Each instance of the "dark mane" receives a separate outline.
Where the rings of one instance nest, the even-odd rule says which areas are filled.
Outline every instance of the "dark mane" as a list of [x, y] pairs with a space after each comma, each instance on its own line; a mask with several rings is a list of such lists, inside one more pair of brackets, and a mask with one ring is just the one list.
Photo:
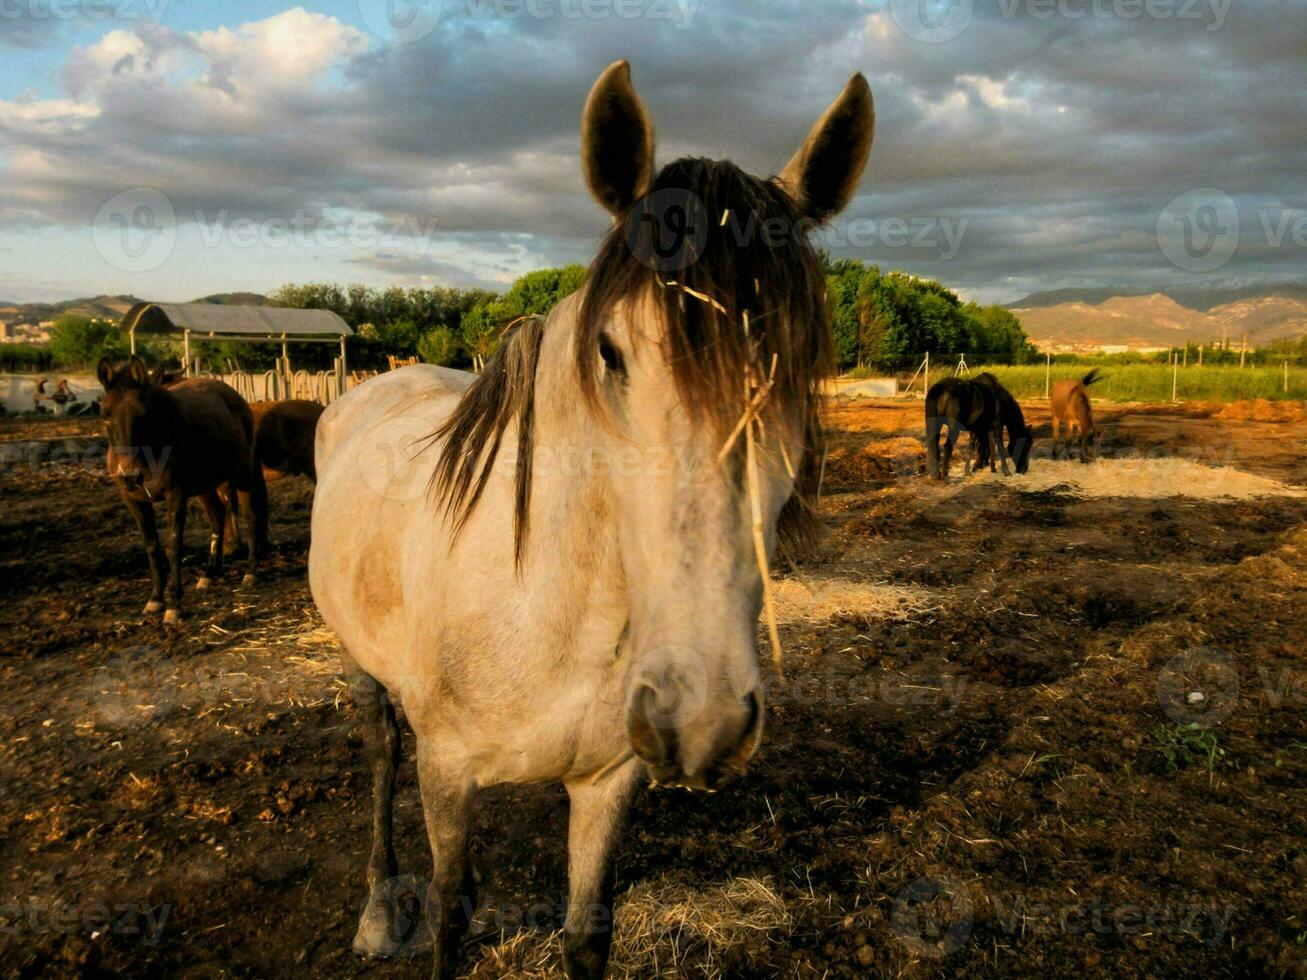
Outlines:
[[[686, 157], [664, 167], [630, 213], [607, 234], [589, 270], [576, 333], [577, 369], [583, 391], [593, 407], [600, 408], [596, 351], [608, 314], [620, 303], [651, 298], [663, 318], [668, 359], [681, 400], [691, 414], [711, 422], [723, 435], [739, 420], [744, 408], [743, 383], [748, 370], [765, 379], [776, 356], [775, 381], [766, 406], [770, 415], [794, 411], [799, 417], [806, 451], [795, 492], [782, 514], [780, 531], [788, 544], [806, 543], [812, 532], [812, 517], [821, 463], [820, 384], [829, 374], [834, 358], [822, 260], [807, 236], [816, 226], [774, 180], [757, 179], [730, 162]], [[671, 262], [657, 248], [681, 245]], [[669, 230], [660, 243], [648, 229]]]
[[[776, 182], [752, 177], [728, 161], [685, 158], [663, 167], [646, 194], [604, 239], [586, 275], [576, 329], [576, 368], [582, 391], [593, 409], [602, 412], [595, 353], [609, 313], [620, 303], [651, 298], [665, 323], [665, 342], [676, 388], [689, 413], [712, 424], [724, 437], [743, 413], [746, 371], [766, 379], [775, 356], [775, 380], [764, 408], [770, 418], [793, 412], [799, 418], [805, 451], [794, 493], [783, 509], [778, 529], [787, 550], [794, 552], [811, 542], [823, 447], [819, 416], [821, 383], [829, 375], [833, 357], [825, 281], [820, 257], [807, 236], [815, 226]], [[519, 564], [528, 527], [535, 378], [544, 319], [530, 316], [511, 328], [500, 348], [432, 439], [445, 441], [431, 482], [458, 534], [483, 493], [508, 423], [517, 421], [515, 554]], [[649, 218], [663, 223], [678, 206], [690, 225], [675, 264], [658, 254], [654, 236], [642, 232]]]
[[515, 560], [519, 565], [529, 522], [529, 499], [532, 473], [535, 378], [545, 318], [533, 315], [520, 318], [509, 325], [498, 349], [465, 394], [452, 414], [432, 436], [432, 441], [444, 441], [429, 488], [443, 498], [445, 515], [452, 520], [455, 538], [463, 528], [484, 491], [496, 459], [505, 430], [512, 420], [518, 424], [518, 444], [515, 479], [516, 492], [514, 522]]

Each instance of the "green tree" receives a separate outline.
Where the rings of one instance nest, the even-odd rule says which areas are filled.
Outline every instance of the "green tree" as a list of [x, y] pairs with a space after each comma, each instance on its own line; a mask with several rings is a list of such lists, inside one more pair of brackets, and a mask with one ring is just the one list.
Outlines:
[[424, 362], [442, 366], [452, 365], [460, 354], [460, 345], [457, 335], [449, 327], [437, 326], [423, 334], [417, 343], [417, 349]]
[[118, 360], [129, 355], [129, 340], [127, 335], [110, 322], [76, 314], [63, 314], [55, 320], [50, 333], [50, 350], [56, 363], [66, 367], [75, 367], [93, 365], [103, 356]]

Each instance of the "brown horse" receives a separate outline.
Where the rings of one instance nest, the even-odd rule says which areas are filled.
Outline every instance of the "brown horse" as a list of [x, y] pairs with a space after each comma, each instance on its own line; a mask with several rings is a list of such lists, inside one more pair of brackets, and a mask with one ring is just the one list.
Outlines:
[[1100, 379], [1097, 368], [1090, 370], [1081, 380], [1067, 379], [1059, 380], [1052, 385], [1050, 408], [1052, 419], [1052, 458], [1057, 459], [1057, 444], [1062, 424], [1068, 428], [1065, 440], [1068, 457], [1070, 452], [1070, 438], [1073, 427], [1079, 430], [1079, 458], [1081, 463], [1088, 463], [1097, 453], [1098, 445], [1101, 440], [1101, 431], [1094, 426], [1087, 387]]
[[[237, 490], [237, 509], [243, 510], [251, 543], [243, 586], [254, 583], [257, 561], [255, 528], [266, 519], [266, 495], [261, 470], [253, 464], [253, 420], [248, 406], [236, 392], [222, 382], [208, 379], [185, 380], [164, 388], [152, 378], [140, 358], [133, 356], [126, 365], [116, 365], [102, 358], [96, 372], [105, 392], [100, 406], [108, 440], [107, 467], [143, 535], [151, 571], [152, 593], [144, 611], [147, 615], [165, 608], [164, 622], [177, 622], [181, 613], [181, 562], [187, 498], [201, 496], [212, 529], [207, 570], [196, 585], [204, 589], [221, 572], [225, 509], [216, 489], [226, 482]], [[154, 501], [166, 501], [172, 542], [166, 600], [164, 592], [164, 554], [155, 519]]]
[[[262, 472], [266, 484], [288, 477], [305, 476], [315, 484], [317, 478], [314, 457], [314, 444], [318, 421], [325, 409], [323, 405], [310, 400], [293, 399], [289, 400], [256, 402], [250, 405], [254, 426], [254, 457]], [[239, 540], [234, 513], [229, 511], [227, 517], [227, 535], [233, 543]], [[259, 529], [258, 548], [263, 553], [268, 546], [266, 521]], [[225, 487], [219, 492], [225, 501], [229, 498], [229, 489]]]

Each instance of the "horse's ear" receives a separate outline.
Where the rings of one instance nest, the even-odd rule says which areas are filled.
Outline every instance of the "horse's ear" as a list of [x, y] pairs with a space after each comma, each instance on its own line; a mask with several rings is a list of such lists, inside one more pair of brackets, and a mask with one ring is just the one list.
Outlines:
[[107, 391], [114, 381], [115, 373], [113, 365], [109, 358], [103, 356], [98, 363], [97, 368], [97, 377], [102, 387]]
[[587, 186], [596, 200], [618, 219], [646, 192], [652, 177], [654, 150], [653, 127], [632, 85], [629, 63], [623, 60], [613, 63], [601, 74], [590, 91], [583, 113], [582, 126], [582, 163]]
[[862, 73], [854, 73], [842, 92], [812, 129], [802, 145], [777, 178], [807, 216], [818, 221], [824, 221], [836, 215], [848, 204], [859, 182], [871, 149], [874, 127], [874, 107], [871, 89]]
[[132, 382], [139, 385], [149, 384], [150, 378], [148, 369], [144, 362], [139, 356], [133, 355], [128, 366], [128, 373]]

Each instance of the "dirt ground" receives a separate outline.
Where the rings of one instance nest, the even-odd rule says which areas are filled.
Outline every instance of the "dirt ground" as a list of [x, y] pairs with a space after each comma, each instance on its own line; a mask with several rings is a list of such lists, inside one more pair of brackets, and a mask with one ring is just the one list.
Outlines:
[[[1046, 441], [1036, 445], [1027, 491], [1019, 478], [924, 479], [919, 404], [858, 402], [831, 407], [832, 446], [825, 475], [826, 533], [818, 556], [777, 571], [787, 678], [769, 677], [765, 746], [743, 780], [713, 796], [655, 789], [639, 796], [621, 852], [614, 976], [1307, 976], [1307, 497], [1307, 464], [1307, 414], [1194, 406], [1103, 406], [1104, 458], [1091, 466], [1049, 461]], [[314, 612], [305, 577], [311, 487], [294, 480], [271, 485], [273, 556], [256, 588], [238, 592], [239, 561], [210, 592], [188, 591], [188, 618], [177, 629], [142, 620], [147, 565], [133, 526], [90, 451], [63, 455], [45, 449], [0, 467], [0, 975], [430, 976], [427, 957], [365, 964], [348, 949], [363, 899], [370, 801], [352, 706], [334, 674], [334, 643]], [[565, 795], [555, 786], [487, 791], [477, 813], [476, 861], [483, 877], [479, 941], [468, 943], [466, 969], [475, 977], [546, 975], [557, 968], [557, 913], [565, 897]], [[1134, 458], [1220, 469], [1216, 485], [1184, 471], [1154, 496], [1113, 495], [1110, 467]], [[420, 876], [430, 870], [408, 741], [396, 811], [401, 870]], [[0, 442], [94, 434], [93, 424], [0, 421]], [[197, 512], [189, 524], [188, 585], [197, 577], [205, 531]]]

